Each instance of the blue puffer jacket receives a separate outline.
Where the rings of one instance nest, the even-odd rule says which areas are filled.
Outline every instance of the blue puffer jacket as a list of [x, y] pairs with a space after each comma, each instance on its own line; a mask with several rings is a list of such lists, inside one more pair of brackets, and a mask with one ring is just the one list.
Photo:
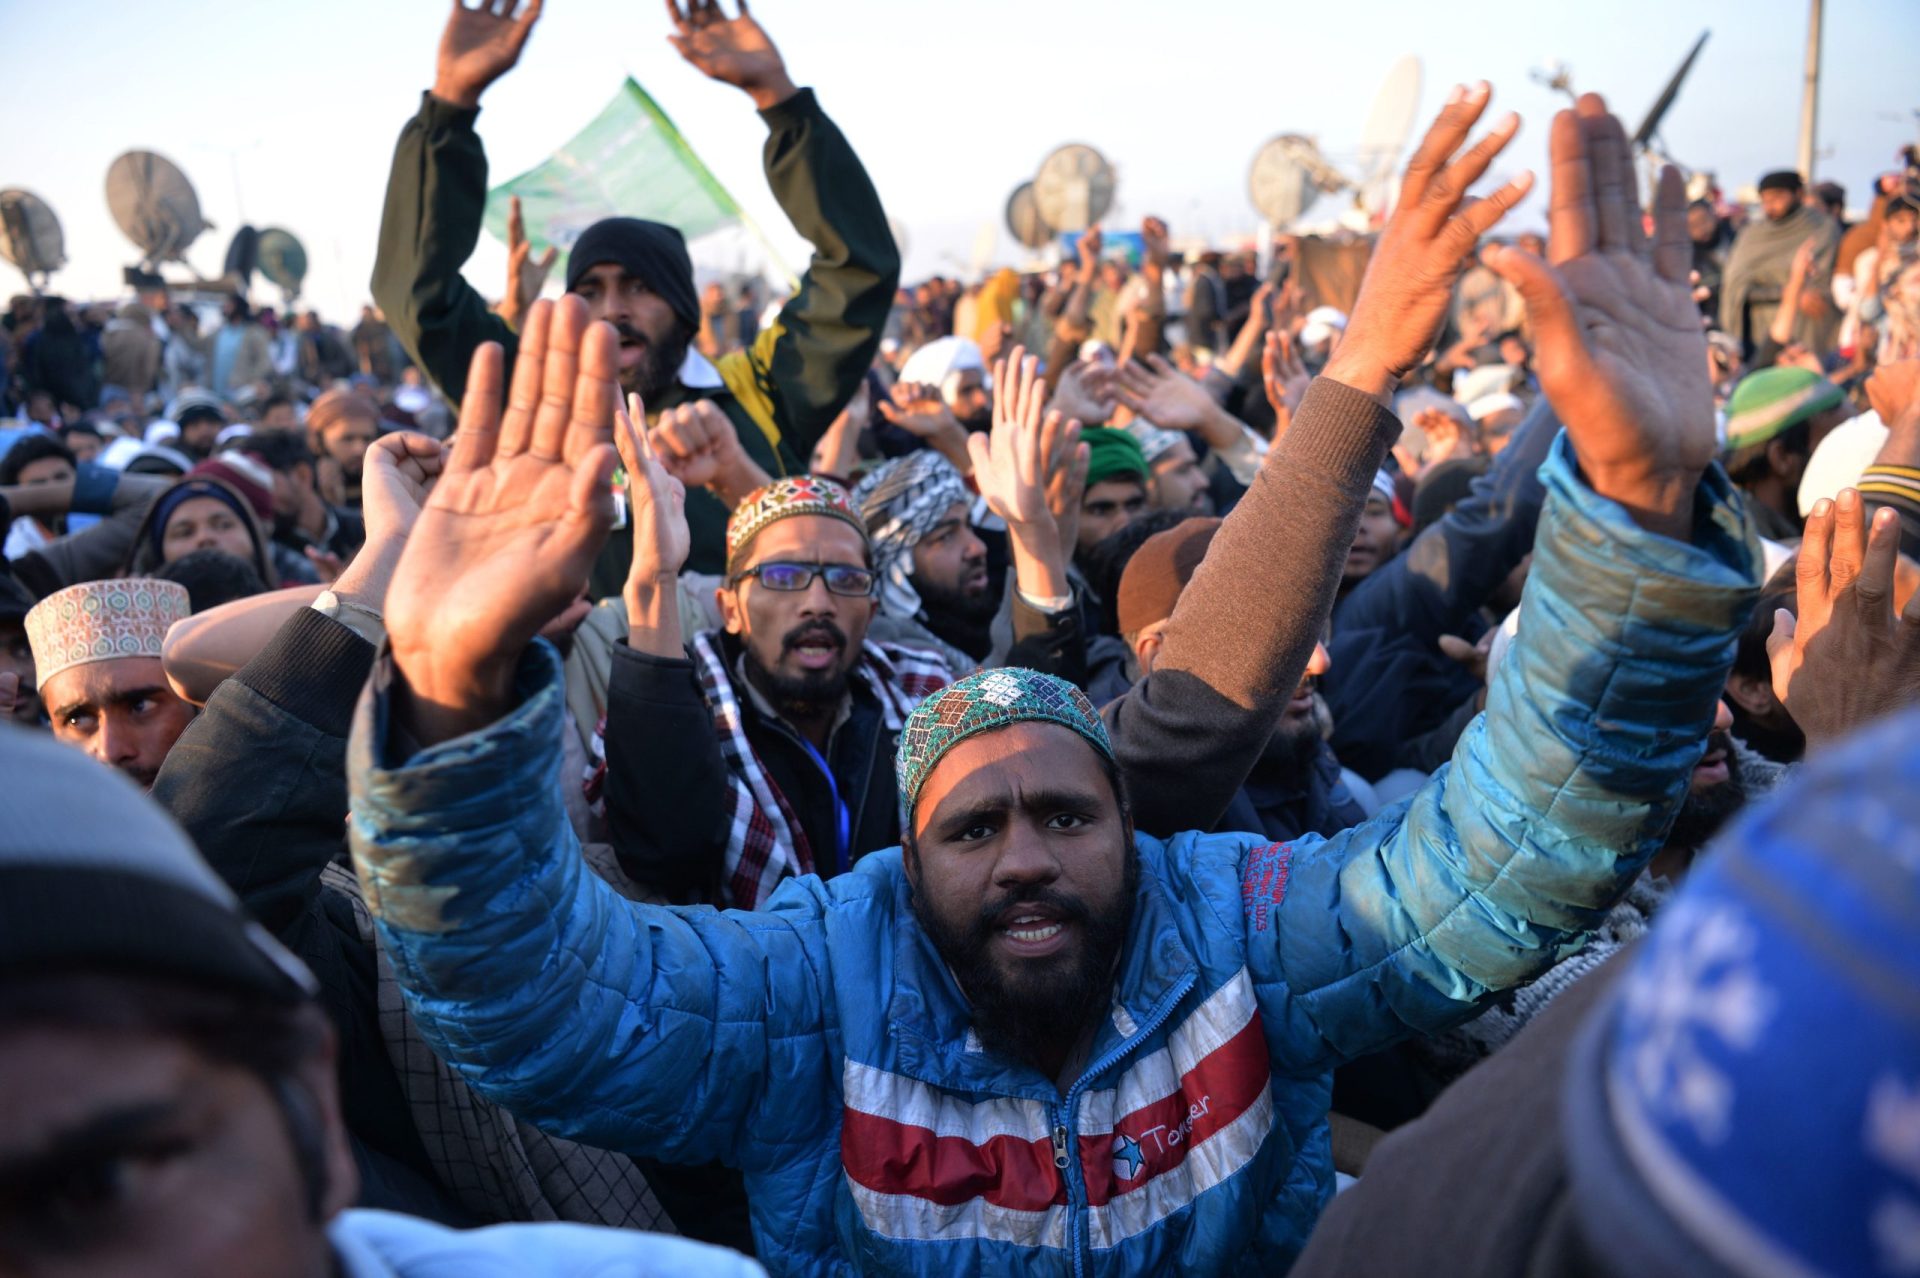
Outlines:
[[1756, 553], [1742, 509], [1717, 470], [1704, 483], [1694, 546], [1649, 536], [1581, 485], [1563, 448], [1545, 470], [1552, 495], [1518, 642], [1452, 764], [1410, 800], [1337, 837], [1273, 844], [1249, 835], [1141, 836], [1137, 918], [1084, 1074], [1063, 1094], [1041, 1073], [981, 1050], [963, 997], [915, 919], [899, 853], [875, 853], [835, 880], [794, 879], [759, 914], [638, 906], [618, 898], [583, 866], [558, 799], [561, 686], [554, 656], [541, 646], [522, 665], [519, 707], [496, 725], [391, 766], [384, 676], [378, 672], [356, 724], [352, 840], [365, 891], [423, 1034], [487, 1097], [568, 1138], [673, 1160], [723, 1159], [745, 1170], [761, 1258], [775, 1274], [1277, 1274], [1293, 1260], [1330, 1191], [1329, 1070], [1340, 1061], [1460, 1020], [1492, 993], [1528, 979], [1576, 947], [1657, 847], [1684, 793], [1755, 590]]

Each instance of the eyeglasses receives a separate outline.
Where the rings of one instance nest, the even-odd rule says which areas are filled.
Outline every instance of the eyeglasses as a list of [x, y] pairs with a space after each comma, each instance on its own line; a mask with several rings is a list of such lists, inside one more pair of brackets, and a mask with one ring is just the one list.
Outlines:
[[809, 589], [816, 576], [822, 577], [829, 592], [846, 597], [871, 597], [877, 588], [877, 574], [866, 567], [835, 564], [809, 564], [777, 561], [764, 563], [736, 574], [732, 579], [736, 584], [746, 577], [756, 577], [766, 589], [782, 592], [799, 592]]

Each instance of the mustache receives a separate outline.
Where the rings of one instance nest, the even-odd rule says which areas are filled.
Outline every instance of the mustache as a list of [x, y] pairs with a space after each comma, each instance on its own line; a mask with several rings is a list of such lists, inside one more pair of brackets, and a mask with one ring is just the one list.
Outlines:
[[630, 324], [623, 321], [610, 321], [620, 339], [624, 341], [633, 341], [648, 345], [648, 340], [645, 334]]
[[973, 928], [973, 939], [978, 943], [983, 943], [1004, 926], [1007, 919], [1020, 910], [1035, 907], [1047, 910], [1064, 922], [1089, 923], [1093, 914], [1080, 898], [1049, 888], [1037, 888], [1009, 893], [983, 905]]
[[839, 627], [829, 619], [821, 618], [804, 623], [786, 634], [782, 641], [782, 652], [791, 651], [810, 639], [823, 639], [829, 641], [837, 648], [844, 648], [847, 643], [846, 637]]

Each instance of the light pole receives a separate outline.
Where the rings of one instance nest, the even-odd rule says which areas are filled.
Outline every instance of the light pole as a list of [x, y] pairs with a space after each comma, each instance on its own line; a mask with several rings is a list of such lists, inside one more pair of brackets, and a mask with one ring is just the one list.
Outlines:
[[1809, 186], [1814, 180], [1815, 148], [1823, 0], [1810, 0], [1810, 12], [1804, 71], [1798, 150], [1798, 167]]

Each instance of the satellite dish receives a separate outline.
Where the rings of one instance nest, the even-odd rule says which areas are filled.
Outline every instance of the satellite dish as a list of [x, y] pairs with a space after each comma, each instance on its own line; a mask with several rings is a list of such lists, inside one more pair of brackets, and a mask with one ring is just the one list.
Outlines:
[[35, 289], [43, 285], [47, 276], [65, 265], [64, 236], [56, 215], [45, 201], [25, 190], [10, 188], [0, 192], [0, 256], [19, 269]]
[[210, 224], [202, 218], [196, 193], [183, 171], [162, 156], [148, 151], [130, 151], [117, 158], [109, 167], [106, 184], [108, 206], [120, 228], [142, 251], [145, 264], [184, 259], [185, 250]]
[[1372, 206], [1391, 181], [1398, 159], [1414, 126], [1422, 82], [1422, 67], [1418, 57], [1407, 55], [1395, 64], [1376, 94], [1363, 131], [1359, 148], [1360, 184], [1367, 197], [1366, 202]]
[[290, 301], [299, 296], [308, 265], [306, 250], [296, 236], [281, 228], [273, 227], [260, 232], [257, 247], [258, 268], [265, 277], [282, 290]]
[[250, 225], [242, 225], [235, 233], [230, 242], [224, 261], [223, 275], [236, 281], [236, 291], [244, 294], [250, 288], [252, 276], [257, 268], [259, 232]]
[[1040, 249], [1052, 241], [1055, 232], [1040, 215], [1032, 181], [1015, 187], [1008, 200], [1004, 214], [1007, 228], [1017, 242], [1030, 249]]
[[1269, 140], [1256, 154], [1249, 175], [1249, 195], [1256, 209], [1272, 226], [1285, 226], [1300, 217], [1313, 203], [1321, 192], [1343, 189], [1351, 184], [1322, 157], [1316, 144], [1309, 138], [1295, 134], [1284, 134]]
[[1094, 147], [1076, 143], [1058, 147], [1044, 159], [1032, 184], [1036, 208], [1043, 222], [1055, 231], [1082, 232], [1106, 216], [1112, 207], [1117, 184], [1116, 176], [1110, 163]]

